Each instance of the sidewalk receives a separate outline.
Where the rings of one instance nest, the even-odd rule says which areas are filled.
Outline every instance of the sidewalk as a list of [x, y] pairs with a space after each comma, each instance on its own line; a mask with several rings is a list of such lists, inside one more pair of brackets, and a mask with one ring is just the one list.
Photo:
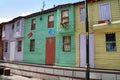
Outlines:
[[17, 75], [5, 76], [1, 75], [3, 76], [0, 76], [0, 80], [42, 80], [42, 79], [30, 78], [22, 76]]

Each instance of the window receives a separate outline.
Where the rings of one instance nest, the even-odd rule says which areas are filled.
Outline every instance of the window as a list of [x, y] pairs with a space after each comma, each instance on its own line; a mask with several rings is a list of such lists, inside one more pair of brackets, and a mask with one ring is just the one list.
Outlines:
[[104, 3], [99, 5], [99, 9], [100, 13], [99, 12], [100, 16], [100, 21], [109, 20], [111, 20], [111, 14], [110, 7], [110, 3]]
[[81, 22], [85, 22], [85, 18], [86, 16], [85, 11], [85, 7], [81, 8], [80, 9], [80, 20]]
[[63, 10], [61, 13], [61, 23], [63, 24], [64, 23], [68, 23], [69, 21], [69, 11], [67, 10]]
[[2, 33], [2, 37], [5, 37], [5, 27], [4, 25]]
[[109, 33], [111, 34], [106, 34], [106, 51], [116, 51], [116, 40], [115, 33]]
[[8, 52], [8, 42], [5, 42], [4, 45], [4, 52]]
[[19, 20], [16, 24], [16, 32], [20, 31], [19, 30], [20, 23]]
[[21, 52], [22, 50], [22, 41], [18, 41], [18, 49], [17, 47], [18, 52]]
[[31, 26], [31, 30], [34, 30], [36, 25], [36, 20], [34, 19], [32, 19]]
[[14, 23], [12, 26], [12, 30], [14, 30]]
[[3, 28], [3, 31], [5, 31], [5, 25]]
[[63, 51], [66, 52], [70, 52], [71, 50], [71, 36], [64, 36], [63, 39]]
[[30, 40], [30, 51], [34, 51], [35, 47], [35, 39], [31, 39], [33, 40]]
[[19, 20], [16, 25], [19, 26], [20, 24]]
[[54, 15], [49, 15], [48, 18], [48, 28], [54, 27]]

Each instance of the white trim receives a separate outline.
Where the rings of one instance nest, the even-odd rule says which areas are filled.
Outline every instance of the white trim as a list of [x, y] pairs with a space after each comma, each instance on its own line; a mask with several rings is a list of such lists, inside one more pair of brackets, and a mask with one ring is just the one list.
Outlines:
[[120, 23], [120, 20], [116, 20], [118, 21], [112, 21], [111, 24], [115, 24]]
[[94, 24], [93, 27], [102, 26], [108, 25], [108, 23], [103, 23], [99, 24]]

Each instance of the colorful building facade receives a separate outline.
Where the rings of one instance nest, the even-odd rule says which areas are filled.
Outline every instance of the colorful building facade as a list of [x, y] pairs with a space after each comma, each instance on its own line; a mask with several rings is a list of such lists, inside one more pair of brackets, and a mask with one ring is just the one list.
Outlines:
[[[55, 54], [56, 38], [56, 28], [57, 30], [56, 23], [57, 20], [56, 17], [57, 16], [55, 11], [57, 10], [55, 9], [49, 9], [51, 10], [47, 10], [42, 12], [32, 14], [27, 16], [25, 22], [25, 29], [24, 38], [25, 36], [24, 41], [24, 52], [23, 61], [26, 62], [30, 63], [45, 64], [49, 64], [54, 65], [55, 63]], [[51, 59], [51, 61], [50, 62], [46, 60], [46, 57]], [[47, 54], [49, 52], [51, 53], [51, 55]], [[49, 25], [48, 22], [48, 21], [50, 21]], [[46, 47], [47, 49], [48, 51], [46, 51]], [[48, 44], [45, 43], [48, 42]], [[45, 46], [48, 45], [48, 47]], [[47, 19], [49, 18], [50, 20]], [[54, 47], [54, 51], [53, 49]]]
[[95, 36], [94, 42], [95, 44], [95, 68], [111, 69], [115, 69], [119, 70], [120, 69], [119, 65], [120, 67], [120, 54], [119, 56], [120, 50], [120, 36], [119, 38], [120, 32], [120, 1], [118, 0], [105, 0], [101, 1], [93, 5], [94, 6], [94, 10], [92, 11], [97, 15], [93, 15], [96, 17], [93, 17], [93, 26], [92, 26]]
[[74, 12], [74, 8], [73, 4], [67, 4], [65, 5], [62, 6], [64, 7], [60, 6], [63, 8], [59, 8], [58, 6], [57, 13], [57, 39], [56, 54], [56, 65], [65, 66], [71, 66], [75, 67], [76, 65], [76, 63], [75, 58], [76, 60], [75, 51], [75, 27]]
[[[93, 68], [111, 69], [120, 69], [119, 66], [120, 65], [119, 52], [120, 47], [119, 46], [119, 40], [120, 40], [118, 36], [120, 31], [120, 27], [119, 29], [120, 23], [120, 1], [118, 0], [100, 0], [98, 1], [91, 1], [88, 3], [88, 7], [89, 25], [89, 41], [90, 45], [89, 49], [90, 59], [90, 67]], [[86, 64], [86, 44], [85, 21], [85, 8], [84, 3], [80, 2], [81, 3], [75, 3], [75, 10], [76, 28], [76, 53], [77, 57], [76, 58], [77, 66], [84, 67]]]
[[[86, 40], [85, 13], [85, 5], [84, 1], [83, 1], [71, 4], [69, 4], [59, 5], [53, 8], [39, 12], [28, 15], [24, 18], [25, 17], [18, 17], [8, 22], [2, 24], [2, 25], [0, 29], [2, 28], [2, 40], [4, 41], [3, 46], [3, 54], [1, 54], [0, 55], [1, 56], [3, 55], [3, 59], [5, 60], [16, 61], [22, 61], [28, 63], [33, 63], [37, 64], [62, 66], [81, 67], [85, 67], [86, 65]], [[119, 70], [120, 62], [120, 57], [119, 52], [120, 54], [120, 36], [119, 38], [120, 32], [120, 1], [118, 0], [90, 0], [88, 3], [88, 8], [89, 30], [89, 48], [90, 68], [114, 69], [115, 69]], [[2, 48], [2, 44], [1, 43], [0, 48]], [[2, 43], [1, 39], [0, 42]]]
[[[85, 3], [83, 2], [79, 2], [74, 4], [75, 6], [75, 28], [76, 32], [75, 30], [76, 40], [76, 66], [79, 67], [85, 67], [86, 65], [86, 34], [85, 19]], [[94, 31], [93, 33], [91, 26], [92, 28], [92, 24], [93, 18], [92, 18], [94, 14], [93, 15], [92, 7], [93, 9], [92, 5], [96, 3], [96, 1], [92, 0], [89, 2], [88, 3], [88, 13], [89, 19], [88, 17], [89, 21], [89, 53], [90, 57], [89, 55], [90, 61], [89, 59], [90, 67], [93, 68], [94, 68], [94, 53], [95, 55], [94, 50]]]
[[[75, 51], [74, 44], [75, 39], [74, 32], [74, 6], [71, 4], [65, 4], [67, 5], [62, 5], [40, 12], [29, 15], [26, 17], [25, 26], [25, 33], [24, 38], [25, 36], [24, 52], [24, 56], [23, 61], [25, 62], [41, 64], [53, 65], [70, 66], [75, 66]], [[34, 29], [31, 28], [35, 27], [34, 28]], [[72, 61], [69, 61], [70, 60]]]
[[16, 61], [22, 61], [23, 55], [23, 42], [24, 28], [24, 18], [22, 17], [18, 17], [16, 18], [15, 18], [12, 20], [8, 22], [4, 23], [3, 22], [2, 28], [3, 26], [2, 31], [2, 40], [4, 41], [4, 45], [3, 43], [4, 46], [3, 51], [3, 60]]

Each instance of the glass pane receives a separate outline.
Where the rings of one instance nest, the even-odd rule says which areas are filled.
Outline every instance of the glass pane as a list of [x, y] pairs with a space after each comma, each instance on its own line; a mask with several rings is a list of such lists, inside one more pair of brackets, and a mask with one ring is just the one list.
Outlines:
[[18, 41], [18, 51], [21, 51], [22, 49], [22, 41]]
[[32, 19], [32, 24], [35, 24], [35, 19]]
[[52, 15], [53, 16], [49, 16], [49, 21], [54, 21], [54, 16]]
[[116, 51], [116, 43], [106, 43], [106, 51]]
[[7, 52], [8, 44], [8, 42], [5, 42], [5, 45], [4, 50], [5, 48], [4, 52]]
[[64, 36], [63, 39], [63, 51], [67, 51], [65, 52], [71, 51], [71, 36]]
[[70, 45], [64, 45], [64, 51], [70, 51]]
[[34, 40], [30, 40], [30, 51], [34, 51], [35, 44], [35, 40], [33, 39]]
[[17, 26], [21, 25], [20, 24], [20, 22], [17, 22]]
[[62, 12], [62, 17], [68, 17], [68, 11], [67, 10], [65, 11]]
[[110, 33], [112, 34], [106, 34], [106, 41], [116, 41], [115, 37], [115, 33]]
[[85, 21], [85, 8], [81, 8], [80, 11], [80, 21]]

